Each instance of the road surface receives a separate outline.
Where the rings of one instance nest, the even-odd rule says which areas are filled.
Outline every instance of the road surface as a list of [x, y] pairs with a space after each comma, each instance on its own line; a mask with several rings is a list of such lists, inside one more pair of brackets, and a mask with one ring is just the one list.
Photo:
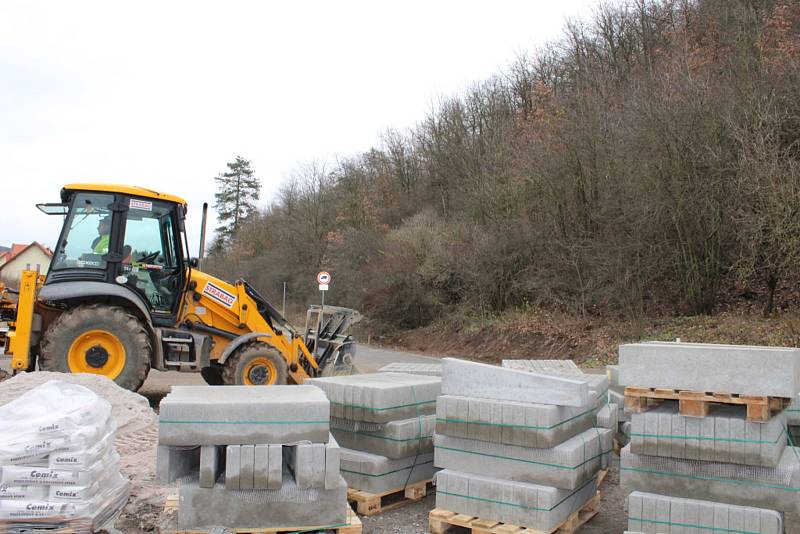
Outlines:
[[[440, 359], [435, 357], [374, 347], [358, 345], [355, 365], [358, 373], [371, 373], [390, 363], [396, 362], [411, 363], [437, 363]], [[172, 385], [206, 385], [200, 373], [180, 373], [175, 371], [165, 372], [151, 370], [139, 393], [149, 399], [152, 405], [156, 406], [165, 395], [169, 392]], [[10, 371], [10, 357], [0, 356], [0, 369]]]

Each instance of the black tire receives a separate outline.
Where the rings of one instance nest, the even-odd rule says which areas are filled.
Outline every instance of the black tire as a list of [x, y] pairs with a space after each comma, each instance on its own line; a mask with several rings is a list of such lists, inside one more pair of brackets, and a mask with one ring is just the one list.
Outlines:
[[75, 341], [82, 335], [91, 331], [104, 331], [116, 337], [124, 349], [124, 364], [120, 372], [113, 380], [121, 387], [134, 391], [139, 389], [148, 375], [152, 353], [152, 346], [147, 330], [137, 317], [120, 307], [97, 304], [76, 307], [63, 313], [50, 324], [43, 337], [39, 359], [40, 370], [72, 373], [68, 360], [69, 351]]
[[[245, 345], [237, 350], [224, 364], [222, 373], [224, 384], [229, 385], [261, 385], [258, 379], [265, 366], [259, 366], [255, 369], [252, 368], [257, 360], [267, 360], [274, 369], [274, 380], [262, 385], [286, 385], [288, 378], [288, 365], [281, 353], [275, 348], [263, 342], [254, 342]], [[254, 376], [259, 377], [253, 381]], [[251, 368], [249, 374], [247, 368]]]
[[212, 366], [201, 368], [201, 375], [206, 383], [209, 385], [214, 386], [224, 385], [224, 382], [222, 374], [222, 366], [215, 364], [210, 365]]

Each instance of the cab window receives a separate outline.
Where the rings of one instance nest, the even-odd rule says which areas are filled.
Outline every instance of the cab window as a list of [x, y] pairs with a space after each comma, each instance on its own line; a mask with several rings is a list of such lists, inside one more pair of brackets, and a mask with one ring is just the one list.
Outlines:
[[112, 213], [109, 207], [113, 202], [113, 196], [106, 194], [80, 193], [75, 196], [72, 209], [67, 217], [64, 234], [55, 252], [52, 269], [80, 268], [106, 269], [105, 255], [109, 252]]
[[169, 312], [173, 310], [180, 293], [181, 273], [175, 251], [174, 213], [170, 206], [144, 200], [130, 199], [130, 206], [127, 212], [122, 254], [122, 268], [125, 284], [144, 296], [155, 311]]

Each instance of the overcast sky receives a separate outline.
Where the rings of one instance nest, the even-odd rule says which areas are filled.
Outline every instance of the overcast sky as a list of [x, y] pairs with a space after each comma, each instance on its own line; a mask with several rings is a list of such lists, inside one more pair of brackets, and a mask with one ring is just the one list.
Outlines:
[[214, 178], [236, 154], [251, 159], [262, 185], [262, 202], [265, 206], [299, 163], [357, 154], [376, 144], [380, 133], [390, 127], [405, 130], [420, 121], [442, 95], [453, 94], [507, 66], [516, 56], [561, 36], [566, 18], [590, 16], [596, 0], [443, 1], [320, 1], [114, 2], [2, 0], [0, 10], [0, 245], [35, 240], [53, 246], [62, 220], [39, 213], [34, 203], [57, 200], [62, 185], [78, 181], [122, 183], [147, 187], [183, 196], [189, 203], [190, 245], [196, 249], [202, 201], [213, 203]]

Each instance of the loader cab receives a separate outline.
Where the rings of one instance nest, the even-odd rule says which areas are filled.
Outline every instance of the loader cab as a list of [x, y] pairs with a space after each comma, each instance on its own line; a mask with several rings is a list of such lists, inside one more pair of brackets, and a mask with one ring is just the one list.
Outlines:
[[[186, 281], [188, 262], [184, 224], [186, 203], [181, 199], [140, 188], [91, 184], [66, 186], [62, 191], [61, 211], [64, 215], [64, 223], [44, 286], [78, 282], [112, 284], [129, 290], [148, 311], [155, 325], [173, 325], [177, 314]], [[50, 212], [57, 211], [56, 205], [48, 205]]]

